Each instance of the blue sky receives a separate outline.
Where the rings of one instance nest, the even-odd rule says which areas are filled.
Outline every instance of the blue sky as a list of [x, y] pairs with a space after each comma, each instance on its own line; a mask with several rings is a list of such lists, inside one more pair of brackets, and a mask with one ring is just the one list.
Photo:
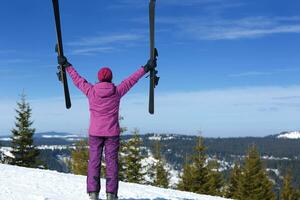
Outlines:
[[[300, 124], [300, 2], [296, 0], [283, 1], [275, 0], [157, 0], [157, 25], [156, 40], [159, 53], [158, 67], [161, 80], [156, 92], [156, 113], [153, 117], [147, 113], [148, 101], [148, 80], [143, 77], [137, 85], [122, 101], [121, 112], [125, 119], [123, 123], [131, 130], [136, 127], [140, 129], [142, 133], [153, 132], [196, 134], [201, 130], [203, 135], [215, 137], [242, 136], [262, 136], [288, 130], [300, 130]], [[56, 57], [54, 46], [56, 41], [52, 6], [51, 1], [22, 1], [12, 0], [3, 2], [0, 8], [1, 27], [0, 48], [0, 135], [8, 134], [14, 124], [15, 108], [20, 94], [24, 90], [33, 109], [34, 126], [40, 131], [65, 131], [82, 134], [86, 134], [88, 126], [88, 106], [85, 97], [69, 82], [73, 106], [71, 110], [65, 110], [61, 87], [56, 77]], [[90, 0], [85, 3], [78, 0], [65, 0], [60, 2], [63, 38], [65, 53], [69, 60], [83, 76], [92, 83], [96, 82], [96, 74], [101, 66], [110, 66], [114, 73], [114, 83], [119, 83], [147, 61], [148, 57], [148, 0], [116, 0], [104, 1]]]

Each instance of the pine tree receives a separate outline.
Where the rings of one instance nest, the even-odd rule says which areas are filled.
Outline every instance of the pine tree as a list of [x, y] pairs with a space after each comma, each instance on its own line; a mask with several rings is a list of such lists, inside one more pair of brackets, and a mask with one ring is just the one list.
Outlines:
[[[119, 174], [119, 180], [124, 181], [125, 181], [125, 162], [124, 158], [125, 156], [125, 152], [126, 148], [125, 147], [126, 143], [124, 141], [120, 141], [120, 145], [118, 157]], [[121, 134], [128, 130], [127, 129], [126, 127], [122, 126], [120, 131], [121, 133], [119, 134]], [[119, 120], [120, 124], [122, 120], [123, 120], [125, 119], [121, 116], [120, 115]]]
[[296, 189], [293, 188], [292, 183], [292, 174], [291, 170], [288, 170], [287, 174], [284, 177], [283, 182], [283, 186], [281, 190], [281, 200], [296, 200], [300, 199], [300, 198], [297, 193]]
[[155, 149], [154, 158], [158, 161], [151, 166], [151, 167], [153, 170], [153, 179], [154, 179], [152, 184], [155, 186], [166, 188], [168, 188], [169, 184], [170, 175], [169, 172], [165, 167], [166, 163], [165, 162], [162, 158], [161, 153], [160, 141], [156, 141], [155, 144]]
[[208, 170], [208, 179], [206, 184], [205, 184], [208, 189], [206, 193], [206, 194], [214, 196], [223, 196], [223, 192], [222, 190], [224, 186], [224, 180], [222, 175], [220, 171], [219, 170], [220, 164], [215, 160], [213, 160], [209, 162], [207, 166]]
[[125, 155], [126, 145], [125, 147], [126, 143], [124, 141], [120, 141], [120, 145], [118, 158], [119, 158], [118, 164], [119, 168], [119, 180], [121, 181], [125, 181], [125, 175], [126, 171], [125, 166]]
[[194, 154], [191, 157], [191, 163], [189, 163], [187, 157], [186, 159], [182, 175], [180, 176], [180, 180], [177, 187], [180, 190], [189, 191], [201, 194], [216, 195], [222, 195], [223, 191], [222, 191], [224, 181], [222, 175], [218, 170], [219, 164], [214, 161], [207, 164], [207, 156], [205, 152], [206, 148], [204, 145], [203, 139], [202, 137], [198, 137], [197, 143], [194, 150]]
[[180, 179], [178, 184], [177, 187], [178, 190], [187, 191], [192, 191], [191, 185], [194, 183], [193, 181], [192, 166], [187, 155], [186, 156], [185, 161], [182, 174], [179, 175], [179, 177]]
[[75, 174], [82, 175], [87, 175], [88, 162], [89, 156], [88, 143], [86, 139], [84, 139], [79, 141], [78, 141], [75, 146], [75, 149], [71, 151], [71, 172]]
[[133, 137], [128, 141], [124, 147], [124, 154], [125, 152], [124, 159], [124, 166], [125, 170], [124, 177], [124, 181], [135, 183], [143, 183], [144, 181], [144, 175], [145, 175], [142, 171], [142, 165], [141, 160], [142, 162], [143, 157], [141, 153], [141, 149], [140, 147], [142, 143], [142, 141], [139, 135], [139, 132], [136, 128], [133, 132]]
[[[4, 156], [2, 151], [0, 151], [0, 163], [4, 163]], [[0, 150], [1, 148], [1, 141], [0, 143]]]
[[168, 188], [169, 184], [169, 176], [170, 176], [168, 171], [165, 168], [165, 163], [161, 160], [159, 160], [156, 165], [156, 174], [153, 184], [155, 186], [166, 188]]
[[208, 169], [206, 165], [207, 156], [205, 153], [206, 147], [204, 146], [204, 142], [202, 137], [198, 137], [197, 146], [196, 144], [194, 156], [193, 154], [192, 159], [192, 164], [191, 171], [193, 176], [192, 179], [192, 184], [188, 187], [191, 187], [191, 191], [196, 193], [203, 194], [207, 194], [208, 190], [209, 190], [208, 179], [209, 173]]
[[298, 189], [296, 189], [295, 192], [295, 200], [300, 200], [300, 190]]
[[231, 171], [230, 176], [229, 186], [226, 192], [226, 196], [227, 198], [240, 199], [241, 175], [241, 167], [237, 162], [236, 164], [235, 162], [234, 167]]
[[12, 139], [11, 146], [12, 150], [11, 152], [14, 157], [10, 162], [10, 164], [27, 167], [37, 167], [42, 163], [38, 159], [39, 151], [36, 147], [33, 142], [33, 136], [35, 132], [35, 129], [31, 127], [33, 123], [31, 120], [31, 114], [32, 110], [30, 107], [29, 103], [26, 102], [26, 97], [24, 93], [21, 96], [20, 102], [17, 102], [17, 107], [16, 111], [17, 115], [15, 118], [16, 119], [15, 126], [11, 131], [13, 135], [12, 134]]
[[256, 200], [260, 199], [269, 200], [275, 200], [275, 195], [273, 191], [272, 190], [273, 185], [272, 183], [268, 178], [266, 171], [263, 167], [258, 151], [254, 145], [249, 148], [247, 155], [245, 159], [245, 165], [242, 171], [241, 191], [241, 195], [240, 199], [243, 200]]

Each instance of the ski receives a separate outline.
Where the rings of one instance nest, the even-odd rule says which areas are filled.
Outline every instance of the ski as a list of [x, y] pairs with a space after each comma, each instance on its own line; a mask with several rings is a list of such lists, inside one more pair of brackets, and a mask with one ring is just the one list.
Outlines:
[[[153, 61], [158, 55], [157, 49], [155, 47], [155, 8], [156, 0], [150, 0], [149, 7], [149, 16], [150, 34], [150, 60], [152, 60]], [[149, 112], [150, 114], [154, 114], [154, 90], [157, 85], [158, 85], [159, 77], [157, 77], [157, 75], [158, 71], [156, 69], [152, 69], [151, 71], [150, 69], [150, 81], [149, 100]]]
[[[52, 0], [53, 5], [54, 13], [56, 28], [57, 40], [56, 51], [58, 54], [58, 56], [64, 56], [63, 49], [62, 39], [61, 32], [60, 16], [59, 9], [59, 5], [58, 0]], [[59, 71], [57, 74], [60, 81], [62, 82], [64, 91], [65, 100], [65, 104], [67, 109], [71, 108], [71, 102], [69, 90], [67, 80], [66, 72], [65, 67], [61, 66], [58, 66]]]

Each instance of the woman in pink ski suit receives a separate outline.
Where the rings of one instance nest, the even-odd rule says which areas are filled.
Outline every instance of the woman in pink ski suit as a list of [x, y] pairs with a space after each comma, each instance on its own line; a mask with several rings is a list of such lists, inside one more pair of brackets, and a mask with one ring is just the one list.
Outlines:
[[108, 68], [103, 68], [99, 70], [98, 75], [99, 82], [94, 85], [88, 82], [82, 77], [77, 72], [71, 64], [67, 60], [65, 57], [60, 56], [58, 59], [58, 63], [66, 68], [66, 70], [72, 79], [75, 86], [79, 88], [87, 97], [89, 102], [90, 117], [89, 134], [89, 156], [87, 182], [87, 190], [92, 200], [98, 200], [100, 188], [100, 175], [103, 146], [105, 151], [106, 173], [106, 187], [107, 199], [111, 199], [113, 200], [117, 199], [118, 187], [118, 154], [120, 137], [119, 112], [120, 100], [137, 82], [141, 78], [151, 69], [156, 68], [156, 59], [152, 62], [149, 61], [145, 66], [139, 69], [117, 86], [112, 83], [112, 71]]

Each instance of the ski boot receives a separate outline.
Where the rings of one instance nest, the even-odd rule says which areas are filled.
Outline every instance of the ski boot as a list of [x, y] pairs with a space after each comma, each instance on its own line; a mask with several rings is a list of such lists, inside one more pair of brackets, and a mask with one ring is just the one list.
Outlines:
[[89, 200], [99, 200], [99, 193], [95, 192], [91, 192], [90, 194], [89, 192]]
[[107, 199], [108, 200], [118, 200], [118, 198], [116, 194], [112, 193], [106, 193]]

